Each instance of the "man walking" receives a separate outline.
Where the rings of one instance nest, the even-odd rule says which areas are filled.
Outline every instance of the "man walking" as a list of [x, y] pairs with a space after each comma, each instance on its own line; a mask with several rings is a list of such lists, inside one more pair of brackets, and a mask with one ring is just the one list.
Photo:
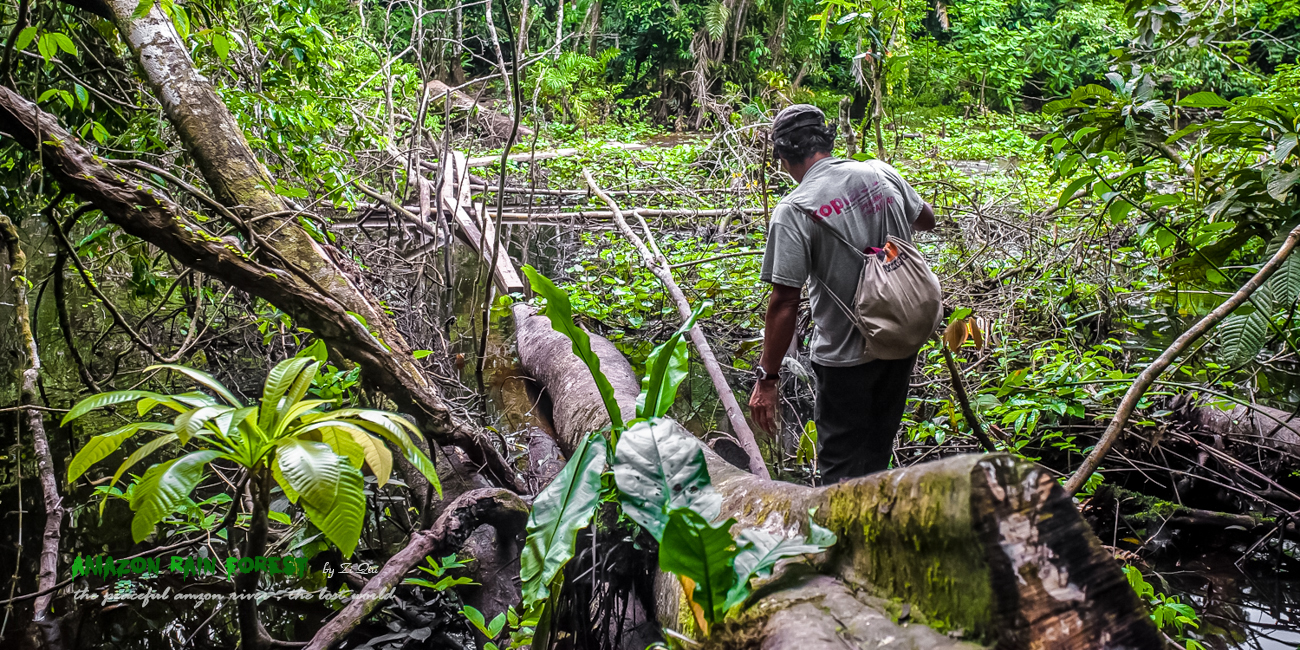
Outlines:
[[773, 285], [765, 321], [764, 345], [749, 406], [757, 426], [772, 433], [778, 404], [777, 375], [794, 334], [802, 286], [808, 282], [814, 328], [810, 351], [817, 382], [814, 416], [818, 434], [821, 482], [826, 485], [888, 468], [904, 409], [916, 355], [896, 360], [873, 359], [865, 351], [863, 337], [846, 314], [845, 305], [852, 305], [863, 261], [838, 235], [862, 251], [885, 246], [888, 235], [910, 242], [912, 230], [927, 231], [935, 227], [934, 212], [892, 166], [879, 160], [860, 162], [831, 157], [835, 128], [827, 126], [821, 109], [801, 103], [782, 110], [775, 119], [772, 133], [775, 156], [799, 186], [776, 205], [770, 224], [760, 279]]

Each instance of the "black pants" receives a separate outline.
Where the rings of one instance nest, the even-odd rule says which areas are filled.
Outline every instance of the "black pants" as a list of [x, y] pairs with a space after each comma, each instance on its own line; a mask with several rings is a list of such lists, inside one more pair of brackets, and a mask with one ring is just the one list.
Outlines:
[[905, 408], [909, 385], [916, 359], [915, 355], [901, 360], [878, 360], [855, 366], [835, 367], [813, 364], [817, 385], [814, 415], [819, 445], [818, 463], [821, 476], [820, 483], [825, 485], [887, 469]]

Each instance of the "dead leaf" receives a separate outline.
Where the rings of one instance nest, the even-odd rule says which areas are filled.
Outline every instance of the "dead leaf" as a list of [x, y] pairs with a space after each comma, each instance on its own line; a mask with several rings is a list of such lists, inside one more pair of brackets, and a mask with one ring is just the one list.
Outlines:
[[693, 598], [693, 593], [696, 585], [691, 579], [685, 576], [680, 576], [680, 580], [684, 590], [685, 596], [696, 622], [701, 632], [700, 637], [708, 637], [708, 623], [704, 616], [704, 612], [702, 606], [695, 602]]
[[967, 328], [964, 320], [951, 322], [945, 330], [943, 337], [944, 342], [951, 352], [956, 352], [967, 339]]
[[979, 322], [981, 319], [971, 317], [967, 319], [971, 337], [977, 350], [982, 350], [985, 345], [985, 339]]

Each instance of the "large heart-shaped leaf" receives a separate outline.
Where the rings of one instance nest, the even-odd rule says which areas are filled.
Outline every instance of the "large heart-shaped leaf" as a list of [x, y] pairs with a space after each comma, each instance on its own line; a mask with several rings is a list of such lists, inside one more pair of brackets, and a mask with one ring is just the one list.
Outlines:
[[168, 431], [172, 430], [172, 425], [166, 423], [142, 422], [129, 424], [110, 432], [93, 436], [71, 461], [68, 467], [68, 482], [72, 483], [83, 474], [86, 470], [118, 449], [123, 442], [142, 430], [151, 431]]
[[134, 542], [141, 542], [153, 532], [157, 523], [184, 502], [202, 477], [206, 464], [223, 455], [218, 451], [206, 450], [191, 453], [185, 456], [152, 466], [145, 473], [135, 487], [130, 506], [135, 512], [131, 526]]
[[587, 525], [595, 510], [600, 498], [602, 474], [606, 458], [606, 440], [599, 432], [589, 435], [581, 442], [568, 462], [555, 479], [536, 496], [528, 521], [526, 545], [521, 556], [521, 573], [524, 606], [528, 608], [550, 596], [551, 581], [573, 555], [578, 531]]
[[657, 419], [637, 423], [625, 432], [616, 446], [613, 473], [620, 492], [624, 512], [649, 532], [656, 540], [660, 540], [670, 512], [679, 508], [688, 508], [700, 513], [707, 521], [716, 518], [721, 511], [721, 497], [712, 486], [704, 454], [699, 442], [672, 420]]
[[670, 515], [659, 547], [659, 565], [661, 570], [689, 578], [696, 584], [692, 600], [702, 608], [709, 623], [715, 623], [723, 618], [728, 593], [736, 579], [733, 563], [738, 553], [729, 530], [735, 519], [729, 519], [715, 526], [690, 509], [676, 509]]

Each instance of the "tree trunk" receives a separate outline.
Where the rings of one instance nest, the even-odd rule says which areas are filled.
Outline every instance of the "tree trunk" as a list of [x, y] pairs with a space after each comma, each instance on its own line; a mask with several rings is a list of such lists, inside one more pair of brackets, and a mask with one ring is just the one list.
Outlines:
[[[52, 456], [41, 412], [33, 408], [24, 410], [24, 422], [31, 433], [46, 517], [42, 538], [37, 586], [38, 592], [46, 592], [36, 598], [33, 605], [33, 625], [38, 629], [42, 640], [41, 647], [56, 650], [63, 647], [57, 618], [50, 617], [50, 606], [54, 597], [53, 588], [58, 580], [57, 568], [62, 519], [65, 512], [57, 486]], [[32, 328], [27, 293], [28, 282], [26, 257], [20, 247], [17, 229], [7, 216], [0, 214], [0, 241], [7, 252], [8, 279], [12, 281], [14, 292], [14, 310], [19, 337], [27, 359], [18, 376], [20, 404], [27, 406], [36, 406], [38, 401], [37, 382], [41, 366], [39, 353]]]
[[333, 349], [362, 366], [366, 378], [397, 402], [399, 407], [414, 414], [426, 433], [442, 443], [460, 446], [495, 482], [520, 492], [524, 489], [513, 469], [487, 437], [451, 413], [439, 395], [414, 366], [409, 354], [392, 348], [348, 313], [348, 308], [298, 275], [261, 265], [185, 220], [186, 212], [162, 196], [136, 187], [106, 167], [50, 115], [9, 89], [0, 87], [0, 131], [9, 134], [23, 147], [36, 152], [39, 142], [59, 142], [59, 146], [40, 146], [45, 168], [65, 189], [88, 201], [126, 232], [156, 246], [180, 262], [274, 304], [309, 329]]
[[[705, 448], [713, 484], [723, 496], [722, 517], [737, 517], [739, 528], [760, 527], [779, 534], [806, 530], [809, 516], [838, 534], [839, 542], [811, 566], [817, 574], [809, 578], [788, 570], [759, 593], [759, 605], [750, 608], [733, 628], [719, 627], [714, 634], [736, 634], [769, 648], [842, 648], [845, 637], [866, 648], [888, 636], [913, 639], [914, 648], [959, 648], [952, 640], [920, 625], [892, 621], [896, 618], [932, 623], [1001, 649], [1160, 648], [1163, 642], [1116, 563], [1107, 554], [1051, 475], [1042, 467], [1000, 454], [962, 456], [872, 475], [820, 489], [759, 478], [733, 466]], [[557, 413], [590, 413], [599, 409], [599, 398], [585, 369], [545, 318], [524, 316], [518, 328], [521, 366], [544, 386]], [[658, 591], [660, 623], [689, 635], [697, 631], [676, 579], [661, 575]], [[593, 428], [598, 418], [556, 418], [557, 435], [570, 440]], [[632, 372], [625, 358], [599, 351], [605, 373], [624, 377]], [[624, 381], [611, 381], [621, 405], [635, 400], [637, 385]], [[603, 351], [613, 346], [593, 334], [592, 349]], [[903, 603], [901, 612], [888, 603]]]

